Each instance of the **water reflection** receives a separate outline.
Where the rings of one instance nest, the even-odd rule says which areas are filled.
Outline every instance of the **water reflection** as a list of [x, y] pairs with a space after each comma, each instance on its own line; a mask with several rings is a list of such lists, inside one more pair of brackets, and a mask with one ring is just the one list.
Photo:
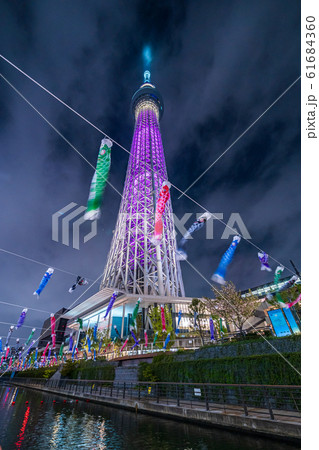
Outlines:
[[[270, 448], [274, 450], [292, 450], [300, 447], [290, 444], [263, 439], [206, 427], [202, 427], [130, 412], [123, 410], [105, 407], [80, 401], [77, 403], [69, 399], [20, 388], [18, 392], [16, 388], [0, 385], [0, 442], [3, 450], [20, 449], [54, 449], [73, 450], [77, 449], [112, 450], [127, 449], [196, 450], [251, 450], [265, 450]], [[15, 404], [11, 405], [14, 398]]]
[[30, 411], [30, 407], [26, 407], [28, 408], [26, 409], [23, 421], [18, 438], [18, 440], [15, 444], [16, 448], [21, 448], [23, 439], [24, 439], [25, 430], [28, 422]]

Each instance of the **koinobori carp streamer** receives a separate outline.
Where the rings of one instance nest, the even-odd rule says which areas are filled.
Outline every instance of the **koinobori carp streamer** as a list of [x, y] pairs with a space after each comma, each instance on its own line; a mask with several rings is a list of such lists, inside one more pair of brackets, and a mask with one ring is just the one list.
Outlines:
[[111, 165], [111, 148], [113, 144], [110, 139], [104, 138], [101, 142], [96, 167], [91, 183], [89, 196], [88, 200], [87, 207], [84, 217], [85, 220], [94, 220], [99, 218], [101, 214], [101, 207], [103, 195], [108, 178]]
[[227, 250], [222, 257], [219, 265], [217, 269], [213, 275], [211, 279], [217, 283], [221, 284], [225, 284], [225, 280], [226, 272], [228, 266], [231, 262], [234, 256], [235, 251], [241, 239], [239, 236], [234, 236], [231, 244]]

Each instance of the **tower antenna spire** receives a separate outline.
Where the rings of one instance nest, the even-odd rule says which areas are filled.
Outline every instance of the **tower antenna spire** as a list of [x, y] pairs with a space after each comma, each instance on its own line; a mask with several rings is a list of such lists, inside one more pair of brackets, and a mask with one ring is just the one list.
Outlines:
[[149, 70], [145, 70], [144, 73], [144, 83], [150, 83], [151, 81], [151, 74]]

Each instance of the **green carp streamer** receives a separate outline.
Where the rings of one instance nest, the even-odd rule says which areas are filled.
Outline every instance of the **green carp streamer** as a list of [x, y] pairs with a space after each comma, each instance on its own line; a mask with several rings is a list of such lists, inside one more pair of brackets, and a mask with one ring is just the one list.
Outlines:
[[84, 217], [85, 220], [94, 220], [99, 218], [101, 214], [100, 209], [102, 202], [103, 195], [108, 177], [110, 169], [111, 163], [111, 153], [112, 141], [105, 138], [101, 140], [101, 145], [99, 151], [97, 163], [95, 172], [92, 179], [88, 201], [87, 208]]

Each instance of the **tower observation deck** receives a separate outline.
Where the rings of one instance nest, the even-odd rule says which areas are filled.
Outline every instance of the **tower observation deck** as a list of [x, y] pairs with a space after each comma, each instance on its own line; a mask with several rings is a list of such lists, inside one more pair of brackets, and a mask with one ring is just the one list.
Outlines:
[[135, 121], [135, 125], [122, 199], [115, 229], [101, 285], [101, 289], [108, 287], [136, 295], [185, 297], [180, 265], [176, 258], [176, 244], [171, 199], [167, 202], [163, 218], [163, 232], [161, 244], [155, 247], [151, 241], [154, 232], [156, 201], [164, 181], [168, 179], [159, 122], [163, 116], [164, 106], [162, 96], [150, 80], [150, 71], [145, 71], [144, 76], [144, 82], [132, 97], [131, 106]]

